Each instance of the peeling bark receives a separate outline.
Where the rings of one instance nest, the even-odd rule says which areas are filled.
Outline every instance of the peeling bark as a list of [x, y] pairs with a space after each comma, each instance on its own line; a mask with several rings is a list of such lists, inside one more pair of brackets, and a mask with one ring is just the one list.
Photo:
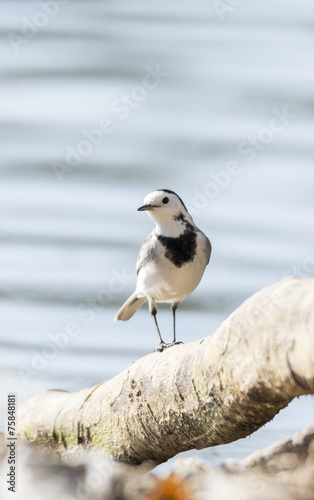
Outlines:
[[261, 290], [245, 301], [218, 329], [214, 335], [189, 344], [175, 346], [163, 352], [150, 354], [132, 364], [128, 369], [115, 377], [92, 388], [73, 393], [53, 391], [30, 397], [21, 403], [19, 411], [19, 434], [33, 443], [43, 443], [60, 451], [82, 444], [102, 448], [118, 461], [138, 465], [148, 460], [157, 463], [163, 462], [180, 452], [195, 448], [199, 449], [231, 442], [249, 435], [270, 420], [295, 397], [314, 393], [314, 280], [301, 280], [289, 277]]

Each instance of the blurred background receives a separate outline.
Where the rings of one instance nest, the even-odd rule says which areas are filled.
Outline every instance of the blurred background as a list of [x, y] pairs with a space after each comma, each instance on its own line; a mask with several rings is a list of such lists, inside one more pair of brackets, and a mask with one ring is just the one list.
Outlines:
[[[84, 0], [1, 1], [1, 82], [0, 134], [1, 146], [0, 223], [0, 313], [1, 419], [4, 423], [7, 392], [16, 392], [20, 398], [54, 387], [75, 391], [114, 376], [138, 358], [153, 351], [158, 339], [146, 306], [127, 323], [113, 323], [114, 314], [135, 287], [135, 264], [141, 242], [152, 229], [152, 222], [145, 214], [135, 212], [147, 193], [160, 187], [174, 190], [182, 197], [199, 227], [209, 236], [213, 247], [212, 259], [198, 289], [182, 303], [177, 315], [179, 338], [187, 343], [213, 333], [223, 320], [252, 293], [284, 276], [314, 277], [313, 195], [314, 111], [314, 4], [311, 0], [243, 1], [169, 1]], [[251, 452], [290, 434], [314, 421], [314, 400], [309, 397], [297, 400], [253, 436], [226, 446], [188, 453], [215, 465], [229, 457], [240, 460]], [[158, 308], [161, 330], [166, 339], [171, 339], [171, 311], [162, 306]]]

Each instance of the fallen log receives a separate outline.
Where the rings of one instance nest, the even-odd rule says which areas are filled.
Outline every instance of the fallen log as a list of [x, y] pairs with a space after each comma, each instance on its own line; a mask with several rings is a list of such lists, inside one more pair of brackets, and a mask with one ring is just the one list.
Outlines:
[[160, 463], [183, 451], [208, 447], [228, 443], [249, 435], [270, 420], [295, 397], [314, 393], [314, 281], [289, 278], [262, 289], [244, 302], [218, 329], [214, 335], [189, 344], [175, 346], [162, 352], [150, 354], [137, 361], [119, 375], [92, 388], [73, 393], [54, 391], [28, 398], [21, 403], [19, 410], [19, 435], [31, 442], [54, 448], [59, 452], [82, 444], [101, 448], [116, 460], [134, 465], [149, 461]]

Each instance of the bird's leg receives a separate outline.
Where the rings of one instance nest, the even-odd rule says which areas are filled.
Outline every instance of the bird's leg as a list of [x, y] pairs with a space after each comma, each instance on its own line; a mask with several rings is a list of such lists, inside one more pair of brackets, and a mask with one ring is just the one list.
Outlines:
[[173, 342], [170, 344], [173, 345], [182, 344], [183, 342], [178, 341], [177, 343], [176, 338], [176, 328], [175, 313], [178, 306], [178, 303], [174, 303], [172, 304], [173, 320]]
[[152, 314], [155, 324], [158, 335], [160, 340], [160, 345], [154, 350], [157, 351], [162, 352], [167, 346], [167, 345], [163, 340], [161, 336], [158, 324], [156, 317], [156, 315], [157, 311], [156, 310], [155, 314]]
[[161, 352], [168, 346], [162, 339], [158, 324], [156, 317], [157, 313], [157, 309], [155, 303], [156, 302], [152, 299], [148, 299], [149, 303], [149, 308], [151, 316], [153, 317], [157, 332], [160, 340], [160, 345], [154, 350], [157, 351]]
[[173, 304], [172, 306], [173, 320], [173, 343], [177, 342], [176, 341], [176, 330], [175, 313], [177, 308], [177, 304]]

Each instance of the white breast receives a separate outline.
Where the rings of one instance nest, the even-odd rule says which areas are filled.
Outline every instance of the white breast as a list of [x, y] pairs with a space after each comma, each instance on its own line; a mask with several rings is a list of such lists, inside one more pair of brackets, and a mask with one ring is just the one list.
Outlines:
[[205, 235], [200, 230], [197, 234], [197, 249], [193, 260], [185, 263], [180, 267], [176, 267], [169, 259], [165, 257], [165, 249], [161, 243], [155, 238], [152, 255], [154, 258], [146, 260], [145, 264], [141, 269], [138, 276], [137, 289], [137, 294], [151, 297], [157, 301], [164, 302], [171, 302], [180, 301], [192, 292], [197, 286], [201, 279], [209, 259], [209, 243]]

